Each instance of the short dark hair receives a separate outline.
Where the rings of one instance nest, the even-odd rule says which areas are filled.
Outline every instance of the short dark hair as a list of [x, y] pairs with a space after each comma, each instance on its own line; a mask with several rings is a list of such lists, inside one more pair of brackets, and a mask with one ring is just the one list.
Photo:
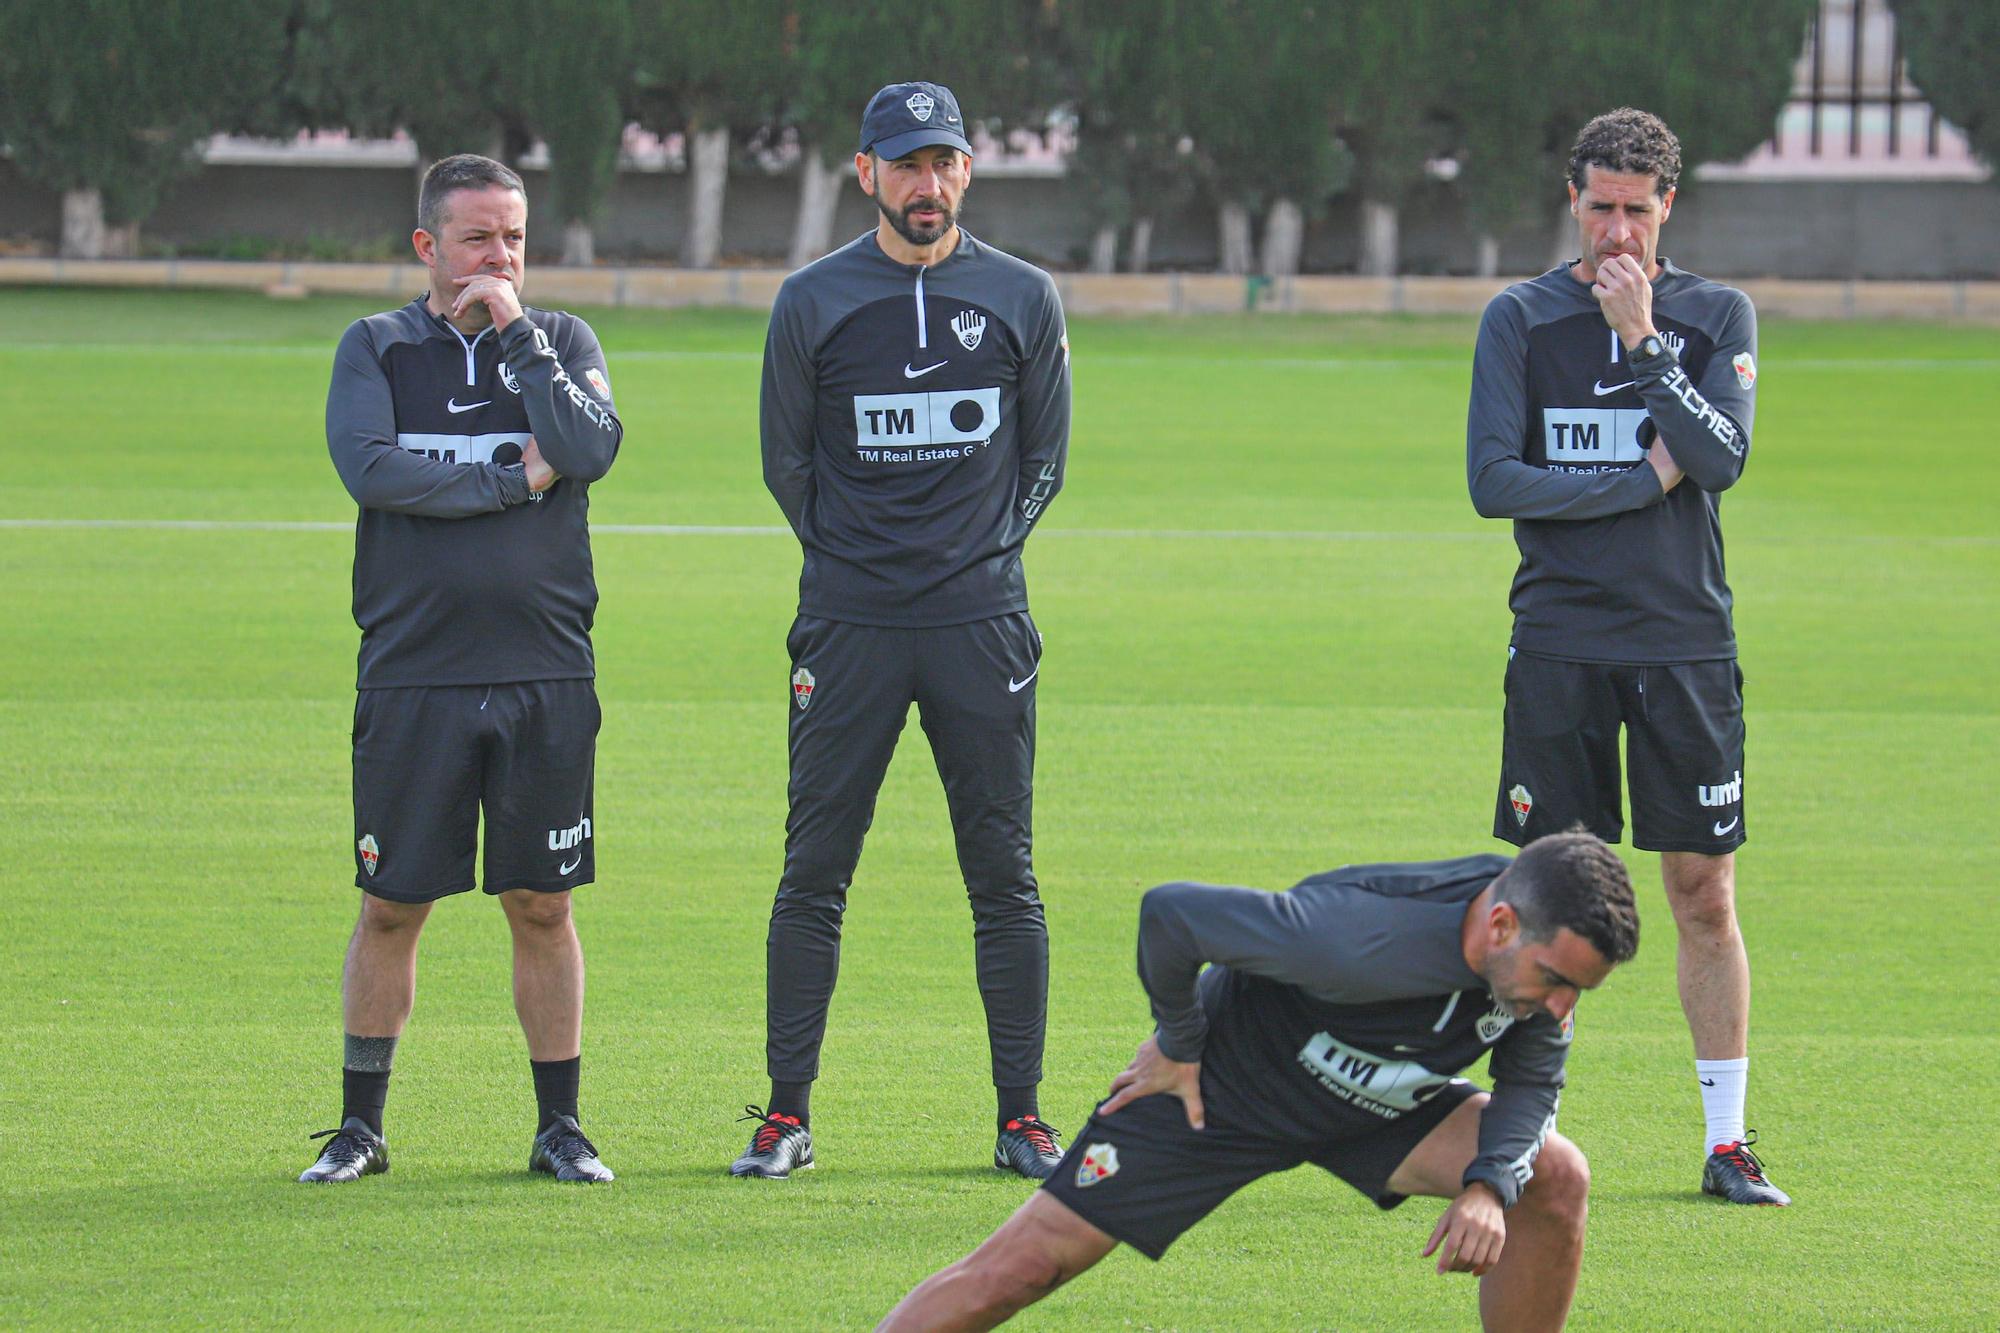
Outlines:
[[1587, 168], [1594, 165], [1611, 172], [1654, 176], [1657, 194], [1663, 198], [1677, 183], [1681, 168], [1680, 142], [1660, 118], [1648, 112], [1630, 107], [1621, 107], [1593, 118], [1583, 127], [1572, 148], [1568, 163], [1569, 180], [1580, 192], [1586, 185]]
[[1529, 842], [1495, 886], [1495, 901], [1512, 905], [1527, 941], [1544, 943], [1566, 927], [1588, 942], [1612, 965], [1624, 963], [1637, 954], [1639, 926], [1631, 878], [1625, 864], [1602, 840], [1578, 827]]
[[420, 189], [418, 227], [436, 237], [444, 223], [444, 203], [449, 194], [460, 189], [504, 188], [526, 194], [521, 177], [501, 162], [476, 154], [458, 154], [436, 160], [425, 173]]

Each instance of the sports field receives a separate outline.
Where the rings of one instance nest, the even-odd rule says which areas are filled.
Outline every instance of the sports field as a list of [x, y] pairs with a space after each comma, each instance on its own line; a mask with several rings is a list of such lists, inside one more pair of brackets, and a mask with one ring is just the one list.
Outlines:
[[[7, 832], [0, 987], [0, 1324], [861, 1327], [1003, 1219], [1028, 1188], [995, 1172], [984, 1032], [943, 801], [918, 729], [906, 731], [856, 883], [814, 1121], [821, 1167], [783, 1185], [725, 1179], [745, 1101], [762, 1101], [763, 933], [782, 853], [789, 625], [798, 552], [759, 480], [755, 417], [760, 315], [587, 311], [607, 348], [627, 445], [594, 497], [601, 696], [596, 886], [577, 895], [590, 976], [582, 1112], [619, 1183], [570, 1189], [524, 1173], [534, 1114], [498, 908], [473, 894], [434, 914], [387, 1112], [394, 1171], [337, 1189], [292, 1184], [338, 1113], [338, 963], [354, 915], [347, 764], [356, 632], [347, 612], [353, 507], [328, 465], [321, 420], [331, 347], [347, 320], [386, 302], [0, 291], [0, 810]], [[1655, 858], [1635, 854], [1646, 937], [1638, 959], [1582, 1004], [1562, 1126], [1591, 1156], [1596, 1186], [1574, 1328], [1990, 1327], [2000, 1298], [1994, 789], [2000, 786], [2000, 329], [1766, 323], [1752, 461], [1723, 506], [1751, 728], [1741, 909], [1755, 975], [1750, 1116], [1791, 1210], [1734, 1210], [1698, 1197], [1700, 1118]], [[1046, 1118], [1073, 1131], [1149, 1027], [1132, 962], [1136, 897], [1154, 882], [1188, 877], [1277, 888], [1337, 863], [1489, 851], [1513, 549], [1507, 525], [1477, 519], [1464, 493], [1463, 420], [1473, 320], [1074, 321], [1075, 426], [1068, 485], [1027, 553], [1036, 617], [1045, 635], [1036, 852], [1054, 947]], [[1024, 1328], [1397, 1329], [1471, 1326], [1476, 1287], [1418, 1258], [1441, 1203], [1382, 1214], [1327, 1176], [1301, 1170], [1247, 1189], [1155, 1266], [1125, 1250], [1018, 1321]]]

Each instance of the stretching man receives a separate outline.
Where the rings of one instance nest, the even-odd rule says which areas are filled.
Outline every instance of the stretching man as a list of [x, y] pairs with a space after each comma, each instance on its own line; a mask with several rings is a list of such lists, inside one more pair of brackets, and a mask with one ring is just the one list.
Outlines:
[[[1588, 1173], [1583, 1153], [1553, 1128], [1578, 998], [1637, 952], [1638, 920], [1624, 864], [1596, 837], [1578, 830], [1538, 839], [1512, 861], [1491, 854], [1430, 863], [1351, 866], [1312, 877], [1281, 894], [1181, 882], [1150, 890], [1139, 909], [1139, 970], [1157, 1025], [1046, 1184], [972, 1255], [928, 1278], [887, 1316], [885, 1330], [990, 1328], [1095, 1264], [1122, 1241], [1153, 1259], [1238, 1189], [1265, 1175], [1310, 1163], [1338, 1176], [1386, 1210], [1414, 1193], [1450, 1199], [1424, 1250], [1440, 1271], [1479, 1276], [1481, 1317], [1489, 1329], [1553, 1330], [1567, 1319], [1584, 1245]], [[1494, 1092], [1484, 1093], [1456, 1075], [1490, 1050]]]

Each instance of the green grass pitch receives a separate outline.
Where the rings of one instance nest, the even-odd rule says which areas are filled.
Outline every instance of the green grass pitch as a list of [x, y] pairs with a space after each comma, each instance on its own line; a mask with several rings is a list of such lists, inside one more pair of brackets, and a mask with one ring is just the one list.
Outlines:
[[[763, 933], [781, 856], [788, 626], [799, 558], [760, 482], [754, 417], [762, 317], [749, 313], [594, 312], [628, 432], [623, 458], [594, 493], [602, 698], [597, 885], [577, 896], [589, 967], [583, 1118], [621, 1178], [609, 1189], [559, 1188], [524, 1173], [533, 1110], [498, 908], [475, 893], [434, 915], [388, 1110], [395, 1171], [340, 1190], [293, 1185], [338, 1106], [339, 958], [353, 917], [346, 756], [356, 633], [347, 613], [352, 507], [325, 458], [321, 412], [333, 340], [370, 303], [188, 294], [0, 292], [0, 797], [7, 833], [0, 991], [0, 1324], [862, 1327], [1006, 1217], [1027, 1189], [993, 1172], [984, 1034], [944, 807], [920, 732], [907, 730], [857, 878], [815, 1117], [822, 1167], [782, 1187], [726, 1180], [744, 1102], [762, 1100]], [[1989, 1327], [2000, 1298], [1994, 852], [2000, 760], [2000, 329], [1767, 322], [1754, 457], [1723, 508], [1749, 704], [1748, 843], [1739, 876], [1755, 982], [1750, 1113], [1792, 1210], [1730, 1210], [1697, 1197], [1700, 1120], [1655, 858], [1635, 853], [1646, 934], [1639, 959], [1583, 1003], [1563, 1122], [1595, 1168], [1590, 1235], [1577, 1328]], [[1054, 944], [1046, 1114], [1072, 1131], [1148, 1027], [1131, 960], [1137, 894], [1183, 876], [1278, 888], [1335, 863], [1489, 850], [1512, 549], [1508, 528], [1472, 514], [1461, 465], [1471, 319], [1075, 321], [1075, 427], [1068, 486], [1028, 551], [1036, 616], [1046, 635], [1036, 850]], [[1417, 1258], [1440, 1205], [1420, 1200], [1386, 1217], [1327, 1177], [1301, 1170], [1246, 1190], [1156, 1266], [1124, 1251], [1020, 1320], [1023, 1328], [1436, 1328], [1474, 1322], [1475, 1286]], [[664, 533], [682, 524], [772, 531]]]

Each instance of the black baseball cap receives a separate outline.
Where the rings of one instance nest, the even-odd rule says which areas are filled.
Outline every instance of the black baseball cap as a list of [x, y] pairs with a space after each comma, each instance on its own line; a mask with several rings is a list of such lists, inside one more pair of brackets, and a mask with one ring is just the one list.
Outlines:
[[873, 95], [863, 115], [860, 138], [860, 152], [874, 151], [881, 159], [894, 160], [924, 146], [944, 145], [972, 154], [957, 100], [948, 88], [931, 82], [908, 82], [888, 85]]

